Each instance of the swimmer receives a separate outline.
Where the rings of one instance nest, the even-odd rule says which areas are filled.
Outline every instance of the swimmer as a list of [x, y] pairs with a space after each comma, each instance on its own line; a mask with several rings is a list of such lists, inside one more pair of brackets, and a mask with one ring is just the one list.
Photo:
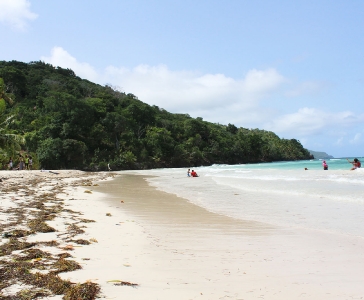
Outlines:
[[350, 169], [353, 170], [354, 170], [361, 167], [361, 162], [356, 158], [355, 157], [353, 161], [351, 161], [348, 159], [346, 160], [354, 166]]

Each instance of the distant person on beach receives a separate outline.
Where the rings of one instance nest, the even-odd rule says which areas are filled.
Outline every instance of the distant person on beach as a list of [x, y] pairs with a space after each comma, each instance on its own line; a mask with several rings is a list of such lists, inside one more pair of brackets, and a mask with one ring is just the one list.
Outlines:
[[33, 161], [32, 156], [29, 156], [29, 170], [32, 170], [33, 168]]
[[187, 177], [191, 177], [191, 173], [189, 168], [187, 172]]
[[24, 161], [23, 157], [19, 152], [19, 165], [18, 170], [23, 170], [24, 168]]
[[328, 166], [325, 160], [322, 162], [323, 168], [324, 170], [328, 170]]
[[25, 156], [25, 161], [24, 159], [25, 165], [25, 169], [28, 170], [29, 170], [29, 158], [27, 154]]
[[11, 170], [13, 169], [13, 161], [11, 156], [9, 159], [8, 167], [10, 171]]
[[354, 166], [350, 169], [353, 170], [354, 170], [358, 168], [361, 168], [361, 162], [356, 158], [355, 157], [353, 161], [351, 161], [348, 159], [347, 159], [349, 163], [350, 163]]
[[108, 166], [108, 171], [109, 171], [113, 170], [110, 168], [109, 162], [107, 166]]
[[197, 173], [193, 170], [192, 169], [191, 176], [194, 177], [199, 177]]

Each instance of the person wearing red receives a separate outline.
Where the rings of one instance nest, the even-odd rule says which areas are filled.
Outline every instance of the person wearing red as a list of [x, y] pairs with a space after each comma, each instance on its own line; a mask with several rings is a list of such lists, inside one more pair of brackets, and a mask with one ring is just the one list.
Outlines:
[[192, 169], [191, 176], [194, 177], [199, 177], [197, 173], [193, 170]]
[[358, 168], [361, 168], [361, 162], [356, 158], [352, 161], [351, 161], [348, 159], [347, 159], [349, 163], [352, 163], [353, 167], [352, 166], [351, 170], [354, 170]]

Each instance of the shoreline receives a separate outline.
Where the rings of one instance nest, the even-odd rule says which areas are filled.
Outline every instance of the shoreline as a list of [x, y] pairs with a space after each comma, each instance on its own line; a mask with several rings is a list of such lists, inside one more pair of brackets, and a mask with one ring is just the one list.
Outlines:
[[[312, 229], [290, 228], [251, 221], [241, 221], [213, 213], [191, 203], [185, 199], [156, 189], [140, 179], [150, 177], [145, 175], [136, 175], [139, 181], [130, 185], [129, 192], [124, 186], [116, 192], [126, 200], [124, 210], [132, 214], [145, 229], [151, 239], [158, 241], [157, 247], [164, 249], [163, 257], [169, 260], [169, 265], [164, 266], [164, 270], [175, 269], [167, 278], [174, 278], [176, 284], [173, 288], [177, 291], [180, 284], [185, 284], [184, 296], [175, 299], [203, 299], [203, 295], [209, 299], [231, 298], [236, 299], [255, 299], [259, 298], [276, 299], [343, 299], [349, 297], [358, 297], [364, 293], [364, 289], [360, 283], [364, 278], [363, 255], [364, 243], [362, 238], [349, 236]], [[158, 299], [168, 299], [168, 293], [160, 290]], [[161, 278], [168, 275], [160, 274]]]
[[[35, 216], [43, 215], [46, 224], [56, 230], [55, 232], [28, 234], [16, 239], [36, 244], [29, 248], [14, 251], [10, 255], [0, 256], [1, 261], [18, 258], [30, 249], [37, 248], [55, 256], [65, 252], [72, 256], [64, 259], [76, 262], [82, 268], [71, 272], [60, 272], [59, 277], [72, 283], [93, 283], [101, 289], [100, 296], [110, 299], [139, 299], [280, 299], [343, 299], [363, 295], [364, 289], [361, 283], [364, 278], [364, 268], [360, 265], [364, 260], [364, 242], [360, 239], [355, 240], [356, 246], [349, 245], [354, 240], [341, 238], [338, 242], [336, 235], [320, 233], [313, 230], [294, 230], [251, 221], [240, 221], [213, 213], [195, 205], [185, 199], [158, 190], [148, 184], [145, 176], [110, 172], [89, 173], [78, 171], [56, 171], [60, 174], [45, 173], [37, 171], [5, 172], [10, 175], [17, 174], [16, 178], [3, 180], [0, 218], [3, 227], [10, 218], [11, 210], [15, 210], [25, 203], [29, 206], [23, 220], [11, 226], [25, 231], [27, 222]], [[32, 287], [13, 284], [0, 290], [0, 296], [14, 295], [20, 288], [28, 290]], [[40, 257], [29, 260], [31, 270], [51, 262], [50, 258]], [[41, 299], [62, 299], [62, 295], [54, 296], [48, 295]], [[0, 247], [7, 243], [10, 238], [2, 238]], [[55, 246], [44, 244], [55, 240], [59, 243]], [[7, 176], [1, 171], [0, 178]], [[38, 270], [46, 273], [50, 270]], [[89, 245], [80, 243], [87, 241]]]

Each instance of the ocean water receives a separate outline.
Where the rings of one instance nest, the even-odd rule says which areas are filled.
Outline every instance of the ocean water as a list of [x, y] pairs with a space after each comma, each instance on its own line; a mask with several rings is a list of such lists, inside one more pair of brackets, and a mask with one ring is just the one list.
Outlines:
[[343, 159], [328, 159], [329, 171], [322, 170], [322, 161], [318, 160], [236, 165], [218, 165], [194, 168], [201, 177], [195, 178], [190, 178], [186, 176], [187, 169], [176, 168], [136, 171], [132, 173], [154, 176], [147, 179], [150, 184], [160, 190], [177, 195], [212, 212], [242, 220], [253, 220], [287, 228], [302, 228], [342, 234], [364, 238], [364, 168], [351, 171], [351, 166], [344, 157]]
[[[248, 164], [231, 166], [229, 167], [235, 168], [242, 169], [240, 168], [247, 169], [262, 169], [285, 170], [300, 170], [306, 168], [310, 170], [320, 170], [323, 168], [322, 165], [323, 159], [315, 160], [289, 161], [266, 163]], [[325, 159], [329, 167], [329, 170], [348, 170], [353, 166], [346, 160], [353, 161], [355, 158], [350, 157], [348, 158], [339, 158]], [[221, 167], [223, 168], [227, 165], [216, 165], [216, 167]], [[358, 157], [361, 162], [364, 162], [364, 158]]]

